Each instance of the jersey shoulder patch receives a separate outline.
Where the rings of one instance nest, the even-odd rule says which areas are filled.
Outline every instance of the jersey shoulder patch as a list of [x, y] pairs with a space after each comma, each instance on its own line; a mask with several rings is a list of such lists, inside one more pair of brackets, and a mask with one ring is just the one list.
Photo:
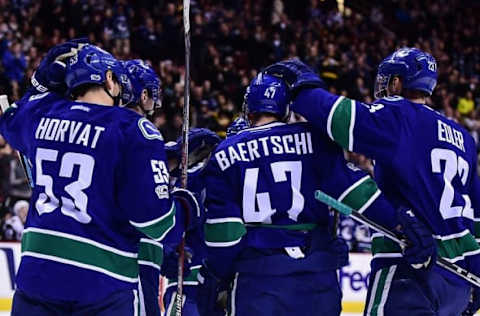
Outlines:
[[141, 117], [138, 121], [138, 126], [142, 134], [145, 138], [149, 140], [153, 140], [155, 139], [163, 141], [164, 139], [161, 133], [153, 123], [152, 123], [145, 118]]

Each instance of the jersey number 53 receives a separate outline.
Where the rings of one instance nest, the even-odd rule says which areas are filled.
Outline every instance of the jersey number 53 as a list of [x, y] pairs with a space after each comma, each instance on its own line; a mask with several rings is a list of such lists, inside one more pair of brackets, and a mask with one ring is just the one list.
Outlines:
[[60, 210], [62, 214], [73, 218], [81, 223], [86, 224], [91, 221], [91, 217], [87, 212], [88, 197], [83, 191], [91, 185], [95, 161], [93, 157], [89, 155], [80, 153], [70, 152], [65, 153], [61, 158], [59, 176], [68, 178], [72, 177], [75, 165], [79, 165], [78, 179], [65, 186], [64, 191], [68, 193], [70, 197], [60, 196], [61, 204], [53, 192], [53, 178], [43, 172], [43, 162], [56, 162], [58, 159], [58, 151], [53, 149], [37, 148], [35, 161], [36, 165], [36, 185], [45, 187], [45, 191], [39, 194], [35, 207], [39, 214], [51, 213], [61, 205]]

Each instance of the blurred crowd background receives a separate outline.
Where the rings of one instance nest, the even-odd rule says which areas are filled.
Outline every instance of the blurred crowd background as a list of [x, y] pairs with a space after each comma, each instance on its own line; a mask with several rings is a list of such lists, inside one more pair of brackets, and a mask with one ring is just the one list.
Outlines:
[[[415, 46], [430, 53], [437, 59], [439, 72], [438, 85], [428, 104], [436, 110], [461, 123], [470, 131], [478, 144], [480, 127], [480, 24], [476, 22], [480, 14], [480, 2], [473, 0], [390, 0], [373, 2], [364, 0], [192, 0], [191, 7], [192, 77], [191, 100], [191, 126], [207, 127], [224, 137], [227, 127], [241, 109], [245, 87], [261, 68], [281, 59], [299, 57], [315, 69], [327, 83], [331, 91], [368, 102], [372, 101], [373, 87], [378, 63], [398, 47]], [[162, 81], [163, 106], [150, 118], [162, 132], [167, 141], [176, 139], [181, 133], [183, 99], [184, 45], [181, 1], [153, 0], [0, 0], [0, 94], [7, 94], [11, 102], [18, 99], [28, 85], [30, 77], [46, 51], [53, 46], [71, 38], [86, 36], [92, 42], [111, 52], [119, 59], [141, 58], [148, 61], [156, 70]], [[14, 211], [15, 202], [28, 198], [28, 186], [14, 153], [4, 141], [0, 138], [0, 198], [2, 226], [11, 218], [23, 218]], [[370, 162], [361, 155], [351, 154], [349, 158], [362, 167], [371, 170]], [[347, 228], [348, 233], [355, 236], [357, 228]], [[14, 233], [5, 234], [4, 228], [3, 239], [9, 239]]]

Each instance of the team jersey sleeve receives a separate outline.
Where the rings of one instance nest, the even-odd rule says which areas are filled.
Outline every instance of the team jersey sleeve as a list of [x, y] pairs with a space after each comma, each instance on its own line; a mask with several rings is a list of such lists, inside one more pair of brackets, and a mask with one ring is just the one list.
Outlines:
[[42, 108], [46, 105], [42, 104], [45, 100], [52, 104], [61, 97], [53, 93], [47, 93], [32, 95], [31, 92], [27, 92], [19, 101], [12, 103], [8, 109], [0, 117], [0, 133], [12, 147], [23, 153], [27, 153], [30, 141], [28, 130], [32, 129], [33, 119], [37, 114], [42, 112]]
[[213, 155], [205, 170], [206, 192], [206, 198], [205, 202], [206, 212], [206, 220], [204, 228], [205, 240], [207, 248], [207, 260], [209, 268], [219, 277], [223, 279], [229, 278], [233, 272], [233, 263], [238, 254], [243, 248], [243, 237], [246, 233], [246, 229], [244, 224], [240, 205], [238, 204], [237, 199], [227, 176], [222, 172]]
[[293, 111], [302, 115], [312, 124], [323, 131], [331, 139], [347, 150], [364, 154], [369, 158], [381, 160], [391, 159], [397, 148], [403, 120], [396, 108], [379, 104], [367, 104], [344, 97], [331, 94], [320, 88], [315, 89], [308, 89], [301, 91], [290, 107]]
[[169, 182], [169, 174], [166, 162], [163, 139], [159, 131], [147, 120], [138, 116], [137, 123], [131, 123], [126, 133], [122, 150], [123, 154], [117, 181], [119, 185], [118, 194], [120, 205], [125, 211], [131, 224], [138, 230], [156, 241], [162, 241], [175, 225], [176, 207], [169, 194], [168, 186]]
[[[335, 162], [328, 170], [329, 174], [325, 175], [324, 179], [328, 179], [327, 183], [324, 187], [325, 193], [335, 198], [341, 202], [351, 207], [368, 218], [377, 223], [384, 226], [389, 229], [393, 229], [397, 224], [396, 211], [392, 204], [387, 200], [375, 182], [368, 173], [356, 167], [351, 163], [346, 161], [340, 153], [337, 159], [330, 159]], [[335, 179], [335, 185], [332, 185], [332, 179]]]

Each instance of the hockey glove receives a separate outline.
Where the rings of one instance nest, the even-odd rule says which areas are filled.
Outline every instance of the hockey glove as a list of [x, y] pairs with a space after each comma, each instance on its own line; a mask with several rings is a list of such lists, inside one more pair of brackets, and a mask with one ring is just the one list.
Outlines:
[[432, 266], [436, 259], [436, 249], [435, 242], [430, 231], [423, 223], [419, 221], [411, 210], [402, 209], [398, 211], [398, 218], [402, 227], [402, 231], [407, 238], [409, 245], [403, 249], [403, 255], [406, 261], [415, 269], [428, 269]]
[[222, 302], [224, 295], [224, 290], [228, 288], [228, 282], [223, 281], [214, 275], [212, 271], [208, 269], [207, 263], [204, 263], [199, 272], [197, 276], [199, 283], [197, 291], [198, 298], [202, 298], [197, 301], [197, 305], [198, 311], [200, 316], [205, 316], [224, 315], [225, 313]]
[[324, 88], [325, 84], [323, 81], [312, 69], [297, 58], [292, 58], [287, 60], [278, 62], [264, 69], [264, 73], [272, 75], [282, 79], [287, 85], [291, 90], [294, 95], [302, 89], [311, 88], [318, 88], [316, 87]]
[[[175, 202], [181, 206], [183, 217], [185, 223], [186, 231], [194, 228], [201, 224], [201, 209], [196, 197], [192, 192], [186, 189], [179, 188], [175, 188], [171, 191], [171, 195]], [[188, 218], [188, 222], [184, 219]]]
[[64, 61], [68, 58], [77, 54], [78, 50], [79, 50], [88, 43], [87, 38], [79, 38], [57, 45], [48, 51], [47, 55], [43, 58], [31, 79], [31, 83], [34, 89], [39, 93], [43, 93], [49, 91], [53, 91], [63, 95], [66, 92], [67, 88], [64, 81], [66, 65]]
[[480, 308], [480, 288], [476, 287], [473, 287], [472, 290], [471, 298], [466, 310], [462, 313], [462, 316], [472, 316], [476, 314], [476, 313]]
[[[167, 245], [164, 245], [164, 255], [160, 273], [169, 279], [177, 279], [178, 275], [178, 266], [179, 252]], [[185, 254], [184, 267], [183, 266], [184, 273], [189, 270], [192, 265], [193, 252], [191, 248], [185, 246], [184, 249]]]
[[[221, 141], [221, 138], [215, 133], [205, 128], [192, 128], [188, 134], [189, 142], [189, 147], [188, 149], [189, 153], [188, 166], [189, 172], [193, 172], [193, 169], [199, 168], [201, 163], [203, 164], [210, 154]], [[172, 142], [170, 145], [165, 147], [169, 158], [176, 156], [178, 160], [181, 161], [181, 154], [183, 145], [183, 141], [182, 137], [179, 137], [176, 142]], [[170, 171], [173, 176], [180, 176], [179, 169]], [[180, 165], [180, 162], [177, 164]]]

